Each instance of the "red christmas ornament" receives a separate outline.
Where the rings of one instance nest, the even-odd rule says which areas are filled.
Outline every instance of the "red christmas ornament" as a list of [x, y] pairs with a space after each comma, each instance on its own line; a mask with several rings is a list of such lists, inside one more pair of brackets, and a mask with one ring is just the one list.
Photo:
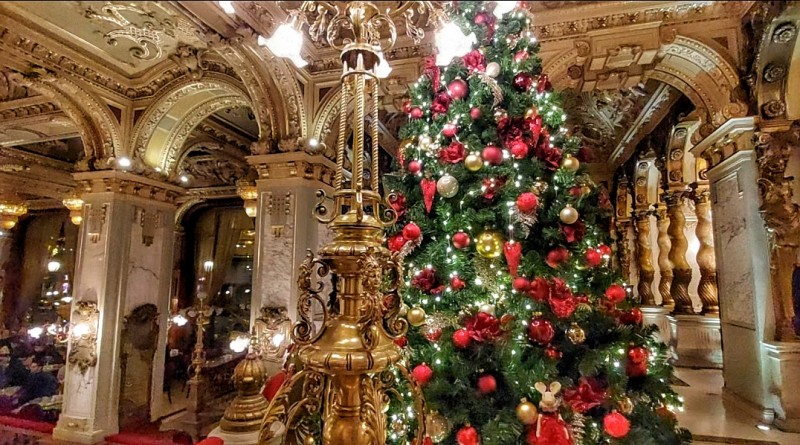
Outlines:
[[619, 439], [627, 436], [630, 430], [630, 421], [623, 415], [616, 411], [613, 411], [605, 416], [603, 420], [604, 431], [613, 438]]
[[480, 441], [479, 435], [476, 429], [469, 425], [465, 425], [457, 432], [456, 436], [457, 444], [460, 445], [479, 445]]
[[442, 135], [449, 138], [453, 138], [458, 132], [458, 126], [454, 124], [450, 123], [448, 123], [443, 126], [442, 133], [441, 131]]
[[426, 436], [423, 440], [423, 445], [434, 445], [433, 441], [432, 440], [429, 436]]
[[424, 335], [429, 341], [434, 343], [438, 341], [441, 337], [442, 333], [442, 329], [440, 328], [431, 328], [425, 330]]
[[422, 169], [422, 164], [420, 161], [416, 160], [411, 160], [408, 165], [408, 169], [409, 173], [414, 174], [418, 174]]
[[642, 323], [643, 317], [642, 311], [638, 308], [633, 308], [629, 310], [622, 313], [620, 317], [620, 321], [624, 324], [629, 325], [638, 325]]
[[556, 360], [560, 359], [563, 355], [564, 354], [555, 347], [551, 345], [550, 345], [545, 348], [545, 356], [552, 360]]
[[466, 349], [470, 345], [471, 341], [471, 336], [467, 329], [461, 328], [454, 332], [452, 339], [453, 343], [456, 348], [462, 349]]
[[602, 262], [602, 257], [598, 250], [594, 249], [590, 249], [585, 252], [584, 256], [587, 266], [591, 267], [595, 267], [599, 266]]
[[602, 244], [597, 247], [597, 249], [601, 255], [611, 255], [612, 251], [610, 247], [604, 244]]
[[516, 140], [509, 146], [512, 156], [516, 159], [525, 159], [528, 155], [529, 147], [524, 141], [520, 140]]
[[541, 73], [537, 80], [537, 92], [542, 93], [551, 89], [552, 87], [547, 74]]
[[466, 282], [459, 277], [455, 276], [451, 278], [450, 284], [452, 289], [456, 291], [464, 289], [466, 286]]
[[483, 150], [481, 154], [482, 159], [492, 165], [498, 165], [502, 164], [503, 160], [503, 155], [502, 151], [499, 147], [492, 145], [487, 145]]
[[399, 252], [404, 247], [408, 240], [407, 241], [401, 232], [390, 237], [387, 241], [387, 246], [391, 252]]
[[503, 250], [504, 254], [509, 270], [509, 272], [512, 277], [516, 277], [518, 273], [519, 264], [521, 259], [522, 247], [521, 243], [513, 241], [506, 241], [503, 246]]
[[457, 100], [462, 99], [468, 95], [468, 85], [463, 79], [457, 78], [450, 83], [447, 87], [448, 93], [452, 98]]
[[402, 348], [406, 347], [408, 343], [407, 337], [404, 336], [393, 340], [393, 343]]
[[513, 289], [519, 292], [526, 292], [530, 289], [531, 283], [527, 278], [523, 277], [516, 277], [512, 282]]
[[421, 235], [421, 228], [413, 222], [409, 222], [411, 223], [406, 224], [402, 231], [403, 237], [409, 240], [414, 240], [418, 239]]
[[425, 385], [433, 376], [433, 371], [427, 364], [423, 363], [416, 366], [412, 371], [412, 376], [415, 380], [415, 381], [421, 385]]
[[489, 374], [480, 376], [477, 383], [478, 390], [481, 394], [486, 395], [495, 392], [497, 388], [497, 384], [496, 380], [494, 376]]
[[484, 178], [482, 181], [483, 186], [483, 190], [482, 197], [488, 200], [493, 200], [496, 194], [505, 184], [505, 178]]
[[470, 111], [470, 116], [472, 120], [477, 120], [481, 115], [481, 109], [477, 107], [473, 107]]
[[485, 312], [478, 312], [478, 313], [468, 318], [465, 322], [465, 327], [473, 340], [478, 342], [493, 341], [504, 333], [500, 327], [500, 322], [497, 318], [490, 314]]
[[419, 107], [412, 107], [409, 114], [412, 119], [420, 119], [422, 118], [424, 114], [423, 110]]
[[411, 105], [411, 100], [409, 99], [405, 99], [402, 103], [401, 108], [402, 112], [408, 114], [410, 113], [412, 108]]
[[426, 211], [428, 214], [432, 210], [433, 200], [436, 190], [436, 181], [432, 179], [428, 178], [423, 178], [420, 183], [421, 188], [423, 196], [423, 199]]
[[531, 74], [526, 72], [518, 72], [514, 77], [512, 82], [514, 87], [517, 91], [524, 92], [529, 90], [533, 84], [533, 78]]
[[531, 134], [531, 138], [530, 143], [535, 146], [538, 144], [540, 135], [542, 134], [543, 120], [541, 116], [537, 114], [533, 117], [525, 121], [528, 123], [529, 130]]
[[389, 203], [392, 208], [396, 213], [398, 218], [401, 218], [405, 214], [406, 210], [406, 197], [402, 193], [398, 192], [393, 192], [388, 199]]
[[626, 292], [625, 288], [618, 284], [613, 284], [607, 288], [605, 292], [605, 297], [610, 304], [615, 305], [625, 300], [626, 296]]
[[525, 50], [519, 50], [514, 56], [514, 60], [516, 63], [520, 63], [528, 59], [529, 55], [529, 53]]
[[536, 277], [531, 283], [528, 291], [528, 295], [532, 298], [537, 301], [545, 301], [550, 298], [551, 289], [550, 284], [545, 278], [541, 277]]
[[574, 445], [570, 427], [561, 417], [558, 413], [540, 413], [537, 425], [530, 428], [526, 437], [526, 441], [528, 445]]
[[626, 365], [626, 374], [630, 377], [642, 377], [647, 375], [648, 371], [648, 366], [649, 352], [645, 347], [639, 346], [635, 346], [628, 349], [628, 359]]
[[528, 337], [533, 342], [543, 346], [551, 342], [555, 335], [555, 330], [551, 322], [541, 317], [534, 317], [529, 323], [527, 331]]
[[452, 236], [452, 243], [454, 247], [458, 249], [462, 249], [467, 248], [470, 244], [470, 239], [469, 235], [463, 232], [458, 232]]
[[560, 246], [555, 248], [548, 252], [545, 262], [552, 268], [557, 268], [563, 263], [569, 260], [570, 254], [568, 250], [564, 246]]
[[515, 319], [515, 318], [512, 314], [508, 313], [501, 315], [500, 322], [500, 324], [504, 329], [508, 329], [510, 325]]
[[574, 186], [569, 189], [569, 195], [572, 197], [576, 198], [580, 198], [583, 194], [582, 189], [580, 186]]
[[516, 203], [518, 208], [520, 212], [528, 214], [534, 212], [538, 208], [539, 200], [536, 194], [529, 192], [522, 192], [518, 197]]

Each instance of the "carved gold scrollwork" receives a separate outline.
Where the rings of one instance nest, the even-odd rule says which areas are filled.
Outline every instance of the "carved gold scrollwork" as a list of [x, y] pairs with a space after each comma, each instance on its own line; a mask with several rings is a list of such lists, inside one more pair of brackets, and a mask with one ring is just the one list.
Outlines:
[[326, 204], [327, 199], [327, 195], [324, 190], [320, 189], [316, 191], [317, 202], [314, 209], [314, 214], [317, 219], [320, 223], [327, 224], [331, 222], [337, 216], [337, 212], [334, 212], [331, 214], [330, 210]]
[[[299, 416], [304, 413], [315, 414], [321, 410], [322, 395], [326, 379], [321, 373], [308, 370], [303, 370], [295, 373], [281, 386], [270, 403], [261, 425], [258, 443], [267, 443], [279, 435], [287, 437], [294, 436], [301, 432], [305, 433], [307, 431], [298, 425]], [[300, 381], [304, 382], [300, 400], [292, 401], [293, 391]]]
[[[292, 330], [292, 340], [299, 345], [305, 345], [313, 342], [321, 336], [325, 329], [329, 316], [324, 299], [320, 294], [324, 288], [324, 284], [321, 279], [329, 275], [330, 267], [324, 262], [314, 258], [309, 249], [304, 261], [299, 265], [298, 287], [301, 292], [298, 302], [298, 319]], [[322, 309], [323, 317], [322, 327], [317, 333], [313, 318], [312, 307], [315, 300]]]
[[414, 400], [414, 405], [415, 415], [417, 419], [417, 431], [412, 445], [421, 445], [426, 435], [426, 419], [427, 415], [425, 409], [425, 399], [424, 399], [421, 386], [411, 376], [408, 368], [399, 363], [395, 365], [402, 375], [407, 381], [412, 393]]

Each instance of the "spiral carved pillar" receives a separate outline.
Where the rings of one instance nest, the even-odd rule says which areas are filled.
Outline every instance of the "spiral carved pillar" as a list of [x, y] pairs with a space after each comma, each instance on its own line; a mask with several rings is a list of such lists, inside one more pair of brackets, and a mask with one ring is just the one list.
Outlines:
[[618, 221], [616, 225], [618, 236], [618, 240], [617, 251], [618, 249], [620, 267], [623, 279], [627, 282], [629, 282], [631, 277], [630, 272], [631, 257], [628, 242], [628, 237], [629, 229], [631, 225], [630, 221]]
[[711, 214], [710, 193], [708, 188], [697, 190], [694, 195], [696, 213], [698, 220], [696, 228], [696, 235], [701, 245], [697, 253], [697, 261], [701, 277], [698, 286], [698, 293], [703, 305], [703, 314], [719, 315], [719, 305], [717, 285], [717, 279], [716, 262], [713, 239]]
[[652, 286], [655, 271], [652, 260], [652, 250], [650, 240], [650, 212], [646, 210], [639, 210], [634, 213], [636, 236], [636, 252], [639, 275], [637, 289], [641, 304], [651, 306], [655, 305], [655, 299], [652, 290]]
[[686, 259], [686, 253], [688, 249], [688, 242], [684, 232], [686, 221], [683, 206], [683, 202], [686, 191], [672, 191], [665, 194], [670, 222], [668, 229], [668, 235], [671, 243], [671, 247], [668, 258], [673, 267], [673, 277], [670, 289], [670, 295], [675, 304], [675, 313], [694, 314], [693, 305], [689, 294], [688, 287], [692, 278], [692, 270]]
[[669, 259], [669, 255], [671, 248], [671, 242], [668, 233], [670, 222], [666, 207], [662, 204], [660, 204], [656, 214], [657, 218], [657, 227], [658, 231], [657, 244], [659, 248], [659, 252], [657, 262], [660, 273], [660, 278], [658, 286], [659, 293], [662, 299], [662, 306], [673, 308], [675, 303], [671, 296], [670, 291], [673, 278], [673, 265]]

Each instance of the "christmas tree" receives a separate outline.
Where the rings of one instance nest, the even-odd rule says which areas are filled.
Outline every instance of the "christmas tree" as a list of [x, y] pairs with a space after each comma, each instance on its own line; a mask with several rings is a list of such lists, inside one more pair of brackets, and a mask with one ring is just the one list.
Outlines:
[[[670, 387], [671, 372], [666, 346], [653, 339], [654, 327], [642, 325], [642, 315], [612, 264], [608, 238], [610, 203], [607, 193], [581, 171], [582, 142], [563, 127], [566, 116], [537, 55], [538, 46], [529, 29], [532, 17], [514, 3], [452, 2], [445, 13], [468, 36], [474, 35], [475, 47], [463, 57], [427, 62], [422, 77], [409, 88], [410, 100], [403, 106], [410, 119], [402, 130], [398, 172], [383, 179], [389, 201], [400, 217], [387, 236], [388, 248], [403, 255], [407, 277], [404, 297], [411, 329], [398, 343], [404, 348], [412, 377], [422, 389], [427, 403], [427, 434], [422, 442], [466, 445], [677, 444], [691, 440], [688, 432], [677, 427], [673, 411], [682, 403]], [[417, 425], [408, 399], [392, 402], [389, 414], [389, 443], [410, 443]]]

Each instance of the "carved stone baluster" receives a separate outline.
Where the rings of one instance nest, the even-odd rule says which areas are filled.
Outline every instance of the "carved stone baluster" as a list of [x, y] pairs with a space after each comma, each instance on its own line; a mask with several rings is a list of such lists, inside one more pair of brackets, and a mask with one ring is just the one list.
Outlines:
[[619, 232], [617, 249], [619, 254], [620, 267], [623, 279], [627, 282], [629, 282], [631, 277], [630, 275], [631, 255], [628, 243], [628, 236], [631, 225], [631, 221], [618, 221], [616, 225], [618, 233]]
[[693, 305], [688, 291], [688, 287], [692, 277], [692, 270], [686, 259], [686, 253], [688, 249], [688, 242], [684, 232], [686, 221], [683, 206], [683, 202], [686, 192], [679, 190], [665, 193], [670, 222], [668, 233], [671, 244], [669, 259], [673, 266], [673, 278], [670, 288], [670, 294], [675, 303], [675, 313], [694, 314]]
[[646, 210], [639, 210], [634, 213], [637, 247], [637, 263], [639, 272], [639, 276], [637, 288], [639, 297], [642, 304], [651, 306], [655, 305], [655, 299], [652, 290], [652, 285], [655, 271], [652, 260], [652, 252], [650, 240], [650, 211]]
[[668, 233], [668, 229], [670, 222], [666, 206], [661, 203], [656, 212], [658, 233], [657, 244], [659, 248], [659, 253], [657, 261], [660, 272], [660, 278], [658, 287], [662, 300], [662, 306], [673, 308], [675, 303], [670, 294], [670, 289], [673, 278], [673, 265], [669, 259], [669, 255], [671, 248], [671, 242]]
[[719, 315], [719, 304], [717, 288], [717, 282], [716, 261], [714, 248], [711, 215], [710, 192], [709, 188], [697, 188], [694, 194], [695, 210], [698, 220], [696, 231], [696, 235], [701, 245], [697, 253], [697, 261], [701, 277], [698, 286], [698, 293], [703, 305], [703, 314]]

